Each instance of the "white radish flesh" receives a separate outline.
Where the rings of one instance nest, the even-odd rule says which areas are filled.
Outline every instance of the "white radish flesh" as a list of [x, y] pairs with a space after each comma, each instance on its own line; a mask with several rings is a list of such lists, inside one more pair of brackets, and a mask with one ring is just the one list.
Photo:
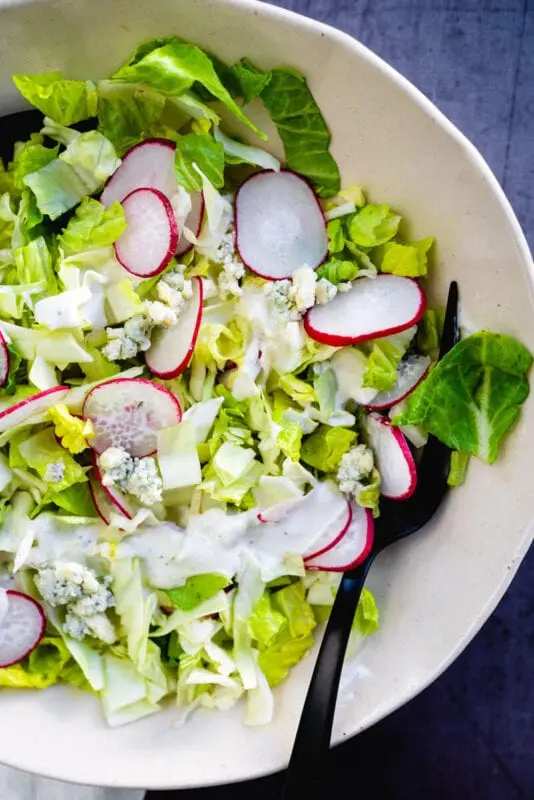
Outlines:
[[316, 557], [305, 562], [306, 569], [337, 572], [343, 572], [354, 568], [365, 560], [372, 548], [374, 536], [374, 523], [371, 511], [351, 502], [352, 517], [351, 522], [342, 538], [331, 548]]
[[314, 543], [312, 547], [303, 555], [304, 561], [312, 560], [325, 553], [337, 545], [340, 540], [344, 537], [352, 521], [352, 513], [351, 504], [347, 499], [345, 509], [340, 510], [339, 518], [334, 521]]
[[143, 457], [154, 453], [157, 448], [157, 433], [160, 429], [177, 424], [181, 419], [181, 410], [179, 402], [173, 394], [162, 386], [145, 379], [116, 379], [98, 385], [90, 391], [84, 402], [83, 417], [92, 421], [94, 428], [94, 435], [90, 440], [91, 446], [98, 454], [112, 446], [124, 449], [134, 457]]
[[29, 417], [44, 411], [60, 402], [68, 394], [70, 386], [58, 386], [33, 395], [0, 412], [0, 432], [3, 432], [14, 426], [19, 424]]
[[373, 451], [381, 478], [380, 492], [383, 496], [396, 500], [404, 500], [409, 498], [415, 490], [417, 483], [417, 472], [415, 463], [408, 444], [403, 434], [398, 427], [391, 425], [390, 421], [376, 413], [372, 412], [366, 418], [365, 423], [369, 445]]
[[193, 294], [175, 325], [169, 328], [160, 328], [155, 330], [152, 335], [151, 345], [145, 354], [145, 361], [151, 372], [158, 377], [165, 379], [170, 379], [178, 376], [185, 370], [191, 359], [196, 342], [202, 318], [203, 291], [201, 278], [197, 277], [193, 279]]
[[45, 633], [46, 620], [42, 608], [34, 599], [27, 595], [13, 590], [9, 590], [5, 593], [4, 604], [7, 599], [7, 605], [0, 619], [0, 668], [8, 667], [20, 661], [32, 652], [39, 643]]
[[290, 171], [284, 170], [277, 172], [266, 171], [255, 174], [243, 183], [236, 194], [236, 246], [242, 260], [251, 270], [265, 279], [274, 280], [290, 278], [295, 270], [305, 265], [315, 269], [320, 265], [327, 255], [328, 241], [324, 216], [316, 196], [309, 184], [301, 177]]
[[10, 359], [8, 347], [4, 337], [0, 330], [0, 387], [6, 383], [8, 377], [10, 365]]
[[335, 346], [342, 346], [386, 336], [403, 331], [415, 324], [422, 318], [426, 305], [426, 296], [415, 280], [393, 275], [381, 275], [375, 278], [357, 278], [348, 292], [338, 293], [332, 301], [325, 305], [316, 305], [307, 312], [304, 323], [305, 329], [309, 336], [316, 341]]
[[115, 254], [120, 264], [130, 273], [138, 277], [147, 278], [158, 274], [163, 271], [175, 254], [178, 241], [178, 231], [173, 209], [167, 198], [160, 190], [141, 188], [133, 191], [122, 201], [127, 227], [114, 246]]
[[367, 403], [368, 408], [376, 410], [382, 410], [387, 409], [398, 403], [410, 394], [425, 376], [427, 373], [431, 363], [431, 359], [425, 356], [416, 355], [412, 355], [401, 361], [398, 368], [398, 373], [397, 380], [392, 389], [386, 392], [380, 392], [374, 396], [371, 402]]
[[[184, 224], [197, 238], [200, 232], [204, 213], [204, 200], [202, 192], [195, 192], [191, 194], [191, 209], [185, 220]], [[193, 246], [191, 242], [180, 232], [180, 237], [176, 252], [176, 256], [181, 256], [188, 252]]]
[[174, 142], [163, 139], [149, 139], [131, 148], [124, 156], [121, 165], [111, 177], [102, 192], [101, 201], [106, 207], [116, 201], [122, 202], [132, 191], [141, 188], [155, 189], [163, 193], [167, 198], [171, 198], [176, 192], [175, 154], [176, 146]]

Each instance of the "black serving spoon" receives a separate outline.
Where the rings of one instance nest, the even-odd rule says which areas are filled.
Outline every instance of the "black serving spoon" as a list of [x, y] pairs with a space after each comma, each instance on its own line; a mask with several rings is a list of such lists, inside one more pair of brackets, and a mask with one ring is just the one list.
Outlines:
[[[382, 499], [380, 505], [380, 516], [375, 522], [374, 544], [369, 555], [358, 567], [344, 574], [331, 611], [304, 705], [281, 795], [282, 800], [296, 800], [318, 784], [330, 745], [332, 728], [341, 673], [347, 645], [355, 613], [368, 572], [376, 556], [388, 546], [416, 532], [432, 518], [446, 493], [451, 450], [431, 435], [424, 449], [418, 468], [418, 482], [416, 490], [410, 499], [402, 502]], [[439, 357], [443, 357], [458, 340], [458, 285], [453, 281], [450, 286]]]

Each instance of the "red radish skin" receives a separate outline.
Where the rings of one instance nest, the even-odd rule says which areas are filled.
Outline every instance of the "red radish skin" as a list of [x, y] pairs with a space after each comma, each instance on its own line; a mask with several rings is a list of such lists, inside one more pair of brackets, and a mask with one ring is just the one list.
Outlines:
[[0, 621], [0, 668], [6, 668], [21, 661], [35, 649], [44, 636], [46, 625], [46, 620], [43, 610], [38, 602], [25, 593], [9, 589], [7, 593], [8, 607], [6, 614]]
[[93, 465], [96, 481], [98, 481], [111, 504], [124, 516], [128, 519], [132, 519], [135, 515], [135, 510], [128, 501], [123, 492], [114, 487], [104, 485], [96, 454], [93, 451]]
[[406, 500], [413, 495], [417, 485], [417, 469], [410, 448], [404, 435], [398, 427], [392, 425], [388, 419], [379, 415], [375, 412], [371, 412], [367, 417], [365, 423], [369, 445], [373, 451], [381, 478], [380, 492], [383, 496], [395, 500]]
[[[124, 516], [112, 502], [106, 493], [101, 483], [93, 475], [89, 482], [89, 488], [92, 500], [96, 510], [99, 516], [105, 524], [109, 526], [112, 514], [116, 514], [119, 518], [122, 516], [126, 522], [128, 518]], [[119, 530], [124, 530], [124, 528], [119, 527]]]
[[[337, 545], [346, 534], [352, 521], [352, 508], [351, 503], [347, 500], [347, 508], [341, 529], [332, 528], [330, 532], [330, 539], [327, 534], [314, 543], [313, 552], [305, 553], [303, 556], [304, 563], [315, 559], [327, 552]], [[332, 531], [334, 532], [334, 537], [332, 538]]]
[[145, 353], [145, 361], [150, 371], [156, 376], [162, 379], [171, 379], [180, 375], [187, 367], [191, 359], [198, 336], [202, 318], [203, 302], [203, 286], [201, 277], [194, 277], [193, 282], [193, 295], [178, 320], [177, 324], [169, 328], [160, 328], [153, 333], [151, 346]]
[[7, 344], [3, 335], [0, 330], [0, 387], [4, 386], [7, 380], [9, 372], [10, 364], [10, 359], [9, 350]]
[[[366, 407], [372, 410], [379, 411], [386, 410], [400, 402], [410, 395], [419, 384], [426, 376], [430, 367], [431, 362], [430, 358], [418, 355], [409, 357], [405, 361], [401, 361], [398, 372], [399, 376], [395, 385], [390, 391], [378, 393]], [[413, 376], [404, 378], [403, 373], [403, 365], [408, 365], [411, 361], [414, 366]]]
[[143, 457], [153, 454], [157, 448], [157, 432], [162, 428], [171, 426], [180, 422], [182, 414], [180, 405], [177, 399], [168, 389], [147, 379], [135, 378], [119, 378], [96, 385], [86, 396], [83, 408], [83, 418], [93, 421], [94, 433], [89, 442], [92, 448], [98, 455], [110, 446], [121, 447], [135, 457]]
[[299, 506], [303, 504], [306, 500], [305, 496], [304, 496], [280, 502], [258, 513], [257, 517], [260, 522], [266, 524], [280, 522]]
[[295, 270], [306, 265], [314, 269], [318, 268], [328, 255], [328, 240], [324, 214], [314, 190], [305, 178], [289, 170], [272, 171], [266, 170], [254, 174], [245, 180], [236, 193], [235, 210], [236, 248], [245, 266], [260, 277], [272, 281], [290, 278]]
[[355, 568], [365, 560], [372, 549], [374, 538], [374, 521], [370, 510], [351, 502], [352, 514], [352, 520], [343, 537], [337, 542], [335, 546], [313, 559], [305, 562], [306, 570], [316, 570], [332, 572], [344, 572]]
[[126, 220], [127, 228], [114, 245], [115, 256], [124, 269], [137, 277], [148, 278], [159, 274], [166, 268], [176, 251], [179, 238], [176, 220], [171, 203], [163, 193], [156, 189], [139, 188], [131, 192], [122, 202]]
[[109, 179], [102, 193], [100, 200], [107, 208], [114, 201], [122, 202], [133, 190], [141, 188], [155, 189], [161, 192], [170, 199], [176, 192], [175, 156], [176, 144], [168, 139], [156, 138], [141, 142], [130, 149], [123, 158], [120, 166]]
[[0, 412], [0, 432], [6, 431], [9, 428], [15, 426], [34, 414], [44, 411], [60, 402], [66, 396], [70, 389], [68, 386], [58, 386], [43, 391], [31, 396], [20, 402]]
[[[333, 346], [344, 346], [358, 343], [399, 333], [411, 327], [421, 319], [426, 308], [426, 295], [414, 279], [385, 274], [373, 278], [357, 278], [348, 292], [338, 293], [332, 301], [325, 305], [316, 305], [307, 312], [304, 319], [304, 328], [309, 337], [321, 343]], [[381, 301], [383, 306], [377, 310], [377, 306]]]
[[[191, 196], [192, 207], [183, 225], [193, 232], [196, 237], [199, 235], [203, 220], [205, 205], [204, 197], [202, 192], [193, 192]], [[177, 257], [184, 255], [194, 246], [181, 232], [176, 252]]]

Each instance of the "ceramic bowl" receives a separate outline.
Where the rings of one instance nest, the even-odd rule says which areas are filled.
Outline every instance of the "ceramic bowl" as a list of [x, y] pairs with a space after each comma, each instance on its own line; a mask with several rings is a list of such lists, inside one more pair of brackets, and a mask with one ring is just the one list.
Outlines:
[[[177, 34], [231, 61], [245, 55], [264, 68], [286, 63], [304, 72], [333, 133], [333, 150], [346, 184], [362, 184], [373, 201], [390, 203], [410, 221], [410, 237], [436, 236], [438, 244], [430, 291], [443, 302], [449, 280], [459, 280], [463, 310], [474, 326], [515, 334], [534, 351], [533, 264], [523, 235], [507, 200], [481, 155], [421, 93], [380, 59], [352, 38], [317, 22], [259, 3], [246, 0], [7, 0], [0, 0], [0, 114], [23, 108], [10, 79], [11, 73], [62, 70], [71, 77], [100, 78], [114, 70], [138, 43], [149, 37]], [[334, 728], [335, 743], [373, 724], [420, 692], [457, 657], [499, 602], [531, 541], [534, 504], [531, 475], [534, 399], [527, 401], [521, 420], [494, 468], [472, 462], [466, 485], [452, 492], [435, 520], [416, 536], [382, 555], [369, 577], [380, 607], [382, 625], [345, 672]], [[276, 714], [272, 726], [258, 729], [244, 728], [241, 706], [226, 714], [197, 712], [182, 728], [173, 727], [174, 708], [119, 729], [108, 729], [95, 698], [58, 686], [41, 693], [2, 691], [0, 698], [0, 762], [26, 770], [72, 782], [123, 787], [185, 788], [251, 778], [282, 768], [287, 762], [314, 659], [312, 653], [276, 692]], [[255, 119], [266, 124], [260, 109]]]

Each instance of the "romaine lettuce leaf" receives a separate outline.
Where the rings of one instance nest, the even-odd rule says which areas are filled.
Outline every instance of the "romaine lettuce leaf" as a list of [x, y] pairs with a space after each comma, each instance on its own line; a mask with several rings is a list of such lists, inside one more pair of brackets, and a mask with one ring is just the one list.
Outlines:
[[0, 686], [15, 688], [31, 688], [42, 689], [59, 682], [68, 682], [85, 688], [83, 676], [77, 670], [77, 666], [73, 660], [70, 652], [61, 638], [54, 636], [46, 636], [24, 662], [0, 670]]
[[248, 623], [251, 635], [260, 648], [266, 648], [271, 645], [282, 630], [287, 627], [287, 619], [281, 612], [273, 608], [272, 599], [272, 595], [270, 591], [265, 591], [254, 607]]
[[469, 454], [461, 453], [457, 451], [452, 451], [450, 459], [450, 467], [447, 482], [448, 486], [455, 487], [461, 485], [464, 483], [470, 457]]
[[[340, 186], [340, 176], [337, 164], [329, 151], [331, 136], [321, 112], [303, 76], [296, 71], [288, 68], [276, 68], [270, 72], [270, 79], [261, 91], [261, 98], [275, 124], [284, 145], [286, 163], [289, 168], [309, 179], [320, 197], [328, 197], [338, 193]], [[249, 80], [246, 88], [251, 92]]]
[[216, 141], [208, 134], [193, 134], [177, 135], [173, 137], [177, 144], [175, 160], [177, 178], [180, 185], [189, 191], [200, 191], [202, 187], [202, 177], [198, 169], [206, 176], [215, 188], [221, 188], [224, 184], [224, 149], [222, 143]]
[[254, 99], [260, 96], [271, 80], [273, 74], [269, 71], [262, 71], [258, 69], [246, 58], [243, 58], [232, 66], [228, 72], [227, 79], [230, 78], [230, 87], [237, 96], [241, 96], [246, 104], [250, 103]]
[[63, 256], [67, 257], [85, 250], [101, 248], [111, 245], [119, 238], [126, 228], [126, 223], [123, 209], [120, 203], [114, 202], [107, 208], [98, 201], [90, 197], [86, 197], [82, 201], [69, 221], [57, 239], [57, 245], [61, 248]]
[[201, 603], [217, 594], [222, 589], [226, 588], [230, 583], [229, 579], [225, 576], [214, 573], [208, 573], [190, 577], [183, 586], [165, 590], [173, 605], [184, 611], [189, 611], [195, 608]]
[[22, 95], [45, 115], [50, 117], [60, 124], [68, 126], [80, 121], [96, 116], [97, 106], [97, 98], [95, 86], [91, 81], [70, 80], [64, 79], [60, 71], [32, 75], [26, 74], [13, 74], [13, 81]]
[[378, 265], [381, 272], [407, 277], [425, 277], [427, 274], [427, 262], [428, 252], [432, 246], [434, 241], [432, 237], [429, 237], [410, 244], [397, 242], [387, 242], [381, 248], [380, 257], [378, 261]]
[[50, 491], [57, 493], [77, 483], [82, 483], [88, 480], [85, 469], [77, 463], [70, 453], [59, 444], [51, 427], [39, 432], [19, 443], [18, 452], [28, 467], [36, 471], [40, 478], [49, 484]]
[[26, 175], [36, 171], [45, 166], [58, 156], [59, 147], [50, 148], [43, 146], [43, 136], [37, 133], [33, 133], [29, 140], [23, 143], [19, 143], [15, 147], [14, 156], [12, 165], [14, 186], [21, 191], [26, 187], [23, 180]]
[[353, 242], [359, 247], [370, 248], [383, 244], [393, 238], [397, 233], [401, 217], [390, 210], [389, 205], [382, 205], [368, 204], [352, 217], [348, 226], [348, 231]]
[[304, 439], [301, 448], [301, 461], [323, 472], [331, 472], [336, 469], [343, 454], [347, 452], [356, 438], [356, 432], [343, 427], [331, 427], [327, 425], [321, 425], [316, 431]]
[[371, 343], [367, 363], [367, 367], [363, 377], [362, 386], [376, 389], [380, 391], [389, 391], [396, 383], [398, 366], [416, 333], [416, 328], [412, 327], [397, 334], [375, 340]]
[[444, 307], [439, 307], [432, 309], [427, 308], [418, 326], [417, 341], [417, 346], [422, 353], [431, 357], [433, 361], [437, 360], [445, 312]]
[[183, 42], [178, 37], [171, 37], [165, 40], [153, 40], [138, 48], [130, 60], [112, 76], [113, 80], [129, 83], [143, 83], [165, 95], [181, 95], [199, 84], [222, 103], [242, 122], [255, 132], [261, 134], [255, 126], [249, 121], [220, 80], [210, 58], [197, 46]]
[[394, 420], [395, 424], [419, 424], [429, 433], [433, 434], [448, 446], [462, 453], [474, 455], [489, 464], [495, 461], [502, 438], [518, 418], [521, 405], [529, 394], [528, 374], [532, 363], [532, 356], [522, 344], [510, 336], [481, 331], [459, 342], [435, 367], [407, 399], [407, 410]]
[[160, 93], [140, 84], [125, 84], [121, 82], [109, 81], [100, 81], [97, 86], [98, 96], [98, 111], [99, 131], [112, 142], [118, 154], [122, 155], [133, 146], [145, 137], [153, 126], [159, 121], [163, 113], [165, 105], [165, 97]]

